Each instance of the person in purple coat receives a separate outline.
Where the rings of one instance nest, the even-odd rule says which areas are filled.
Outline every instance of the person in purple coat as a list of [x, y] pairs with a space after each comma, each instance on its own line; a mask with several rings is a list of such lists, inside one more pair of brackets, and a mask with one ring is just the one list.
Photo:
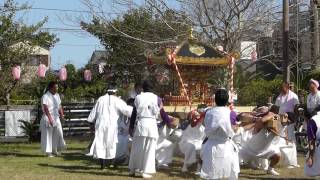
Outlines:
[[304, 171], [306, 176], [312, 176], [312, 177], [316, 176], [320, 176], [320, 148], [319, 144], [320, 140], [320, 106], [318, 106], [315, 110], [316, 114], [309, 120], [308, 119], [307, 129], [307, 133], [309, 145], [309, 154], [306, 160]]

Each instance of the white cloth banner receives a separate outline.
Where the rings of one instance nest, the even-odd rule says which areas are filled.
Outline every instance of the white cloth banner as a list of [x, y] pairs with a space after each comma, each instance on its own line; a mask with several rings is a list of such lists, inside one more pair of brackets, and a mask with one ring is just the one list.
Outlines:
[[30, 122], [31, 117], [30, 116], [30, 111], [5, 111], [5, 136], [25, 136], [25, 135], [20, 127], [23, 124], [18, 120], [22, 120]]

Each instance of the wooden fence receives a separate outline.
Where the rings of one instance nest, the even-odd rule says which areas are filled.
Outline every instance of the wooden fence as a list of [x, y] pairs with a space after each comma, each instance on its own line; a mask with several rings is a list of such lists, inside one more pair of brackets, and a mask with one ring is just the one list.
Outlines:
[[[62, 121], [62, 125], [65, 138], [68, 138], [90, 137], [92, 133], [90, 129], [90, 124], [86, 121], [88, 117], [93, 106], [93, 103], [74, 103], [70, 104], [63, 104], [65, 112], [65, 120]], [[30, 111], [31, 119], [39, 125], [40, 120], [42, 115], [41, 106], [21, 105], [15, 106], [0, 106], [0, 138], [1, 138], [0, 142], [4, 142], [11, 141], [17, 141], [12, 139], [15, 137], [5, 137], [5, 112], [8, 111]]]
[[65, 104], [63, 105], [65, 113], [65, 120], [63, 123], [64, 136], [67, 137], [90, 137], [93, 132], [90, 129], [90, 124], [86, 121], [94, 104], [90, 103], [86, 103], [82, 104], [72, 103], [74, 104]]
[[[65, 138], [90, 138], [93, 132], [90, 129], [90, 124], [86, 121], [94, 104], [92, 103], [71, 103], [67, 104], [62, 104], [65, 112], [65, 119], [62, 123], [63, 130]], [[0, 142], [4, 142], [1, 139], [10, 139], [9, 137], [5, 137], [5, 112], [10, 111], [29, 110], [31, 115], [31, 120], [36, 120], [36, 124], [37, 122], [38, 126], [42, 115], [42, 111], [40, 106], [34, 105], [18, 105], [14, 106], [0, 106], [0, 137]], [[190, 107], [183, 107], [165, 106], [165, 110], [169, 113], [172, 114], [172, 113], [181, 118], [185, 118], [188, 111]], [[252, 108], [250, 107], [243, 108], [237, 107], [241, 111], [251, 111]]]

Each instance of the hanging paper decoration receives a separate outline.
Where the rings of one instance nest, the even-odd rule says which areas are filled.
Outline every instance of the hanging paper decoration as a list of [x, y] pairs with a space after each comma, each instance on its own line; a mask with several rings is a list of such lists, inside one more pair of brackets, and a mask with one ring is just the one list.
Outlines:
[[85, 70], [84, 73], [84, 77], [85, 81], [90, 82], [92, 79], [92, 74], [90, 70]]
[[64, 67], [62, 67], [59, 72], [59, 80], [62, 81], [66, 81], [67, 79], [67, 69]]
[[256, 50], [253, 50], [251, 53], [251, 59], [252, 61], [256, 61], [257, 59], [257, 54]]
[[38, 68], [38, 77], [43, 78], [44, 78], [46, 74], [47, 68], [44, 64], [40, 64]]
[[12, 75], [14, 80], [20, 80], [21, 74], [21, 67], [17, 65], [18, 66], [13, 67], [12, 70]]

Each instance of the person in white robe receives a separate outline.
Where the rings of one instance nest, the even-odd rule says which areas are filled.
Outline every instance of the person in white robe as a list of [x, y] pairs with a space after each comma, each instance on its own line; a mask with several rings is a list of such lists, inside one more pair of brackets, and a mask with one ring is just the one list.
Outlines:
[[[118, 141], [117, 145], [116, 156], [113, 163], [116, 166], [120, 164], [125, 164], [126, 166], [129, 162], [129, 159], [130, 155], [129, 146], [131, 143], [131, 139], [129, 133], [130, 118], [127, 117], [123, 115], [121, 115], [118, 121]], [[128, 105], [133, 107], [134, 105], [134, 100], [133, 98], [129, 98], [127, 101], [127, 103]]]
[[136, 172], [141, 173], [143, 178], [152, 178], [152, 174], [156, 173], [156, 164], [155, 160], [156, 156], [157, 141], [159, 136], [158, 132], [157, 121], [158, 116], [160, 112], [160, 108], [158, 96], [153, 93], [152, 92], [154, 88], [153, 84], [147, 80], [143, 82], [143, 93], [137, 95], [134, 102], [135, 106], [132, 117], [131, 116], [131, 121], [136, 121], [135, 129], [130, 128], [129, 132], [133, 137], [132, 145], [129, 164], [129, 176], [135, 176]]
[[[254, 128], [247, 130], [247, 138], [248, 138], [245, 142], [241, 144], [241, 147], [239, 152], [239, 156], [243, 162], [248, 163], [257, 163], [253, 168], [259, 167], [260, 163], [261, 167], [267, 171], [267, 174], [275, 175], [276, 176], [281, 175], [275, 171], [274, 167], [279, 163], [281, 156], [280, 149], [278, 144], [273, 144], [275, 137], [276, 139], [276, 134], [270, 131], [267, 125], [268, 121], [276, 115], [270, 111], [266, 114], [253, 120]], [[270, 165], [266, 165], [267, 162], [266, 159], [270, 161]]]
[[202, 166], [200, 176], [204, 179], [237, 179], [240, 171], [239, 162], [238, 151], [237, 147], [232, 140], [234, 133], [230, 120], [230, 109], [226, 106], [229, 98], [227, 91], [223, 89], [219, 89], [215, 94], [215, 102], [217, 106], [210, 109], [206, 111], [204, 122], [205, 130], [205, 134], [208, 139], [203, 146], [202, 153], [201, 152]]
[[[254, 124], [248, 124], [250, 125], [243, 126], [239, 126], [235, 128], [235, 127], [233, 128], [235, 133], [234, 137], [233, 138], [234, 143], [236, 144], [239, 150], [243, 148], [243, 147], [251, 137], [252, 135], [252, 133], [250, 133], [250, 130], [252, 130], [254, 126]], [[244, 162], [239, 153], [239, 160], [240, 164], [243, 164]]]
[[309, 82], [309, 88], [310, 92], [307, 98], [307, 110], [308, 114], [315, 114], [314, 112], [315, 108], [319, 106], [320, 104], [320, 91], [318, 90], [319, 86], [319, 82], [317, 80], [311, 79]]
[[160, 123], [160, 124], [164, 124], [159, 128], [159, 137], [157, 143], [156, 154], [156, 158], [157, 166], [159, 169], [168, 168], [168, 165], [172, 162], [174, 149], [175, 148], [175, 144], [169, 140], [168, 139], [168, 138], [174, 130], [169, 127], [161, 122]]
[[[281, 156], [283, 160], [282, 161], [282, 165], [289, 168], [298, 167], [300, 166], [296, 163], [298, 162], [297, 158], [297, 154], [296, 147], [294, 143], [283, 138], [278, 138], [279, 143], [280, 147]], [[285, 124], [283, 122], [280, 131], [280, 135], [283, 137], [288, 137], [287, 127], [289, 127]]]
[[179, 147], [180, 151], [184, 154], [184, 157], [183, 166], [181, 170], [183, 172], [187, 172], [189, 167], [194, 163], [198, 163], [198, 168], [199, 170], [200, 166], [198, 162], [203, 141], [205, 138], [204, 125], [203, 127], [202, 122], [198, 122], [195, 127], [192, 127], [190, 123], [187, 128], [182, 132], [182, 136], [180, 141], [179, 143]]
[[[275, 105], [280, 107], [279, 108], [279, 114], [294, 113], [295, 112], [295, 108], [300, 104], [298, 96], [293, 92], [291, 91], [288, 83], [283, 83], [282, 86], [281, 90], [281, 94], [277, 97]], [[295, 125], [294, 120], [293, 122], [291, 118], [289, 122], [289, 123], [286, 127], [287, 134], [288, 138], [289, 141], [293, 142], [290, 147], [290, 148], [294, 150], [291, 151], [295, 151], [295, 157], [291, 156], [293, 155], [288, 155], [290, 154], [284, 155], [289, 158], [287, 162], [291, 162], [288, 164], [288, 168], [292, 168], [299, 167], [297, 160], [296, 140], [295, 133]], [[273, 144], [278, 144], [279, 148], [283, 146], [283, 141], [281, 141], [277, 140], [280, 138], [275, 138]], [[288, 152], [290, 152], [283, 149], [282, 154]]]
[[121, 114], [126, 115], [124, 116], [130, 117], [132, 113], [132, 107], [127, 105], [124, 101], [115, 95], [117, 90], [114, 84], [110, 84], [108, 89], [107, 94], [99, 98], [91, 111], [87, 121], [95, 124], [95, 136], [94, 140], [90, 149], [90, 155], [100, 160], [101, 169], [104, 169], [108, 160], [114, 159], [116, 156], [116, 152], [118, 140], [118, 120]]
[[129, 154], [130, 156], [129, 147], [130, 138], [129, 133], [129, 118], [123, 115], [121, 115], [118, 122], [118, 140], [116, 148], [116, 155], [114, 160], [113, 161], [113, 165], [118, 166], [116, 165], [123, 164], [128, 164], [129, 160]]
[[41, 145], [42, 151], [46, 153], [49, 157], [53, 157], [55, 155], [59, 155], [58, 151], [64, 149], [66, 145], [63, 137], [63, 133], [62, 126], [60, 120], [62, 118], [64, 118], [64, 114], [63, 109], [61, 105], [61, 101], [60, 97], [58, 93], [58, 86], [56, 82], [50, 82], [47, 89], [48, 91], [42, 96], [41, 103], [43, 115], [40, 122], [41, 138]]

